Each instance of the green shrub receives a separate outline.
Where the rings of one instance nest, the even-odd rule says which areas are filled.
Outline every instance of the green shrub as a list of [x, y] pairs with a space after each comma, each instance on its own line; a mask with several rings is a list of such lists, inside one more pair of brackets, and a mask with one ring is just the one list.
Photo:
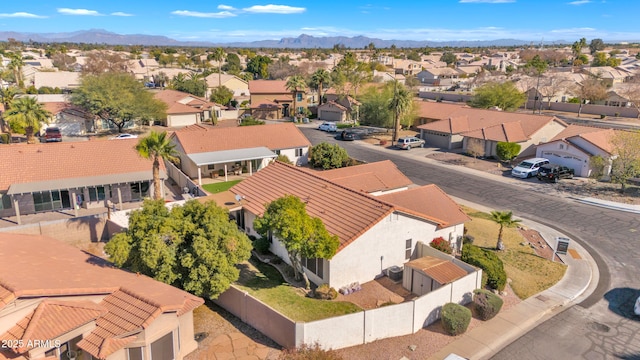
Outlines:
[[483, 279], [486, 273], [487, 282], [485, 283], [492, 288], [502, 291], [506, 285], [506, 274], [503, 263], [498, 256], [494, 253], [474, 245], [468, 244], [463, 247], [461, 256], [461, 260], [465, 262], [483, 269]]
[[2, 133], [4, 134], [0, 134], [0, 143], [7, 144], [9, 144], [10, 140], [10, 134], [6, 133]]
[[442, 325], [446, 333], [453, 336], [464, 333], [467, 329], [470, 323], [472, 315], [471, 311], [467, 308], [461, 305], [454, 303], [447, 303], [442, 307], [441, 316]]
[[323, 284], [319, 286], [318, 286], [314, 292], [314, 296], [316, 299], [327, 300], [334, 300], [337, 296], [338, 294], [336, 290], [328, 285], [329, 284]]
[[253, 241], [253, 247], [257, 252], [261, 254], [265, 254], [269, 252], [270, 243], [269, 242], [267, 238], [262, 237]]
[[450, 243], [447, 241], [442, 237], [437, 237], [439, 238], [434, 238], [430, 243], [431, 247], [445, 253], [450, 254], [452, 253], [452, 249]]
[[474, 291], [473, 301], [475, 310], [478, 317], [482, 320], [488, 320], [496, 316], [501, 308], [503, 304], [503, 300], [497, 295], [490, 291], [483, 289], [478, 289]]

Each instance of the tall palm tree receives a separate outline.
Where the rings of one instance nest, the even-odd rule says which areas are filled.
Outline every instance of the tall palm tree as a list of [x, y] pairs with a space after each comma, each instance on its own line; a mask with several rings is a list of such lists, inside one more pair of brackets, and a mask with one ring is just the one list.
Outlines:
[[221, 86], [221, 66], [222, 62], [224, 59], [226, 54], [223, 48], [219, 47], [215, 49], [214, 50], [212, 54], [212, 58], [218, 62], [219, 86]]
[[297, 91], [306, 89], [306, 83], [304, 79], [301, 75], [294, 75], [289, 78], [286, 83], [286, 89], [292, 92], [293, 96], [293, 117], [295, 118], [297, 111]]
[[[4, 112], [8, 111], [11, 105], [11, 103], [14, 99], [16, 95], [20, 93], [19, 89], [15, 86], [10, 86], [6, 88], [0, 88], [0, 102], [4, 107]], [[5, 122], [4, 114], [0, 113], [0, 132], [9, 132], [9, 143], [11, 140], [11, 130], [8, 124], [6, 120]]]
[[13, 53], [9, 54], [10, 60], [9, 65], [8, 63], [8, 68], [12, 70], [14, 74], [14, 78], [17, 86], [23, 89], [24, 83], [22, 77], [22, 69], [24, 65], [24, 61], [23, 61], [21, 53], [17, 52], [18, 53]]
[[37, 142], [34, 134], [39, 131], [42, 123], [47, 123], [51, 114], [42, 107], [34, 97], [22, 97], [12, 101], [9, 109], [4, 115], [6, 120], [13, 131], [19, 133], [24, 133], [27, 138], [27, 143], [33, 144]]
[[317, 84], [319, 96], [319, 105], [322, 105], [322, 97], [323, 85], [329, 83], [330, 79], [330, 75], [328, 71], [324, 69], [319, 69], [312, 75], [312, 79], [313, 83]]
[[522, 221], [518, 220], [512, 218], [512, 211], [491, 211], [491, 220], [495, 222], [500, 225], [497, 242], [496, 249], [501, 251], [504, 250], [504, 244], [502, 240], [503, 230], [506, 227], [511, 227]]
[[410, 110], [412, 105], [412, 96], [408, 89], [406, 89], [401, 83], [400, 85], [396, 79], [394, 82], [394, 94], [388, 105], [389, 110], [393, 111], [394, 117], [394, 123], [393, 142], [395, 143], [398, 138], [398, 134], [400, 130], [400, 118]]
[[161, 190], [161, 183], [159, 171], [160, 169], [160, 161], [161, 159], [175, 162], [179, 160], [178, 155], [175, 149], [175, 145], [171, 142], [167, 135], [166, 131], [161, 133], [152, 130], [149, 135], [139, 140], [136, 149], [139, 155], [144, 158], [153, 160], [152, 172], [154, 188], [154, 199], [159, 199], [163, 198]]

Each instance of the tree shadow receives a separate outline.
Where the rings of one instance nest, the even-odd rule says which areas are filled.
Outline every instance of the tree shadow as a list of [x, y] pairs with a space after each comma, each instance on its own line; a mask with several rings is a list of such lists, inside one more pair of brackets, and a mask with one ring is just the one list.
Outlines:
[[620, 316], [637, 321], [640, 321], [640, 316], [634, 314], [634, 305], [636, 300], [640, 295], [640, 290], [631, 288], [615, 288], [605, 293], [604, 298], [609, 302], [608, 306], [609, 310]]
[[108, 240], [108, 237], [106, 229], [106, 221], [101, 216], [97, 215], [92, 215], [86, 216], [77, 217], [66, 220], [67, 227], [72, 227], [79, 230], [84, 229], [88, 229], [89, 233], [89, 237], [91, 242], [99, 242]]

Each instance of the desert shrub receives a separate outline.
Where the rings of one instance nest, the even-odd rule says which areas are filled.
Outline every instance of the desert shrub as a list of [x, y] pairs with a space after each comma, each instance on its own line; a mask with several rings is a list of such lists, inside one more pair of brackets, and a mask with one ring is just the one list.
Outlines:
[[387, 144], [387, 140], [380, 140], [379, 145], [382, 146], [386, 146]]
[[338, 294], [336, 290], [328, 285], [329, 284], [323, 284], [319, 286], [318, 286], [314, 292], [314, 296], [316, 299], [327, 300], [332, 300], [336, 298]]
[[471, 311], [467, 308], [461, 305], [454, 303], [447, 303], [442, 308], [441, 317], [442, 325], [446, 333], [453, 336], [461, 334], [465, 332], [470, 323], [472, 315]]
[[246, 126], [263, 125], [266, 123], [265, 122], [261, 120], [256, 119], [252, 117], [247, 117], [243, 119], [242, 119], [240, 123], [240, 126]]
[[435, 238], [430, 242], [430, 246], [440, 251], [449, 254], [453, 253], [452, 252], [451, 244], [442, 237], [437, 237], [439, 238]]
[[488, 320], [492, 318], [497, 315], [501, 308], [503, 304], [503, 300], [499, 296], [495, 294], [490, 291], [483, 289], [478, 289], [474, 291], [473, 301], [475, 310], [478, 317], [482, 320]]
[[498, 256], [494, 253], [474, 245], [468, 244], [462, 248], [461, 260], [465, 262], [483, 269], [483, 280], [485, 275], [487, 279], [486, 284], [490, 287], [502, 291], [506, 285], [506, 274], [503, 263]]
[[463, 245], [473, 244], [475, 238], [471, 235], [466, 235], [466, 233], [463, 237]]
[[253, 247], [257, 252], [261, 254], [265, 254], [269, 252], [270, 243], [269, 242], [267, 238], [262, 237], [253, 241]]
[[338, 353], [333, 350], [323, 350], [317, 342], [312, 346], [304, 344], [296, 349], [286, 349], [282, 351], [278, 359], [281, 360], [344, 360]]

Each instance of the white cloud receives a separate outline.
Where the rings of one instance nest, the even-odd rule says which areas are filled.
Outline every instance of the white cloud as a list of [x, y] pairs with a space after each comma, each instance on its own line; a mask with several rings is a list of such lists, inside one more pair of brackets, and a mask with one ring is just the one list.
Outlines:
[[221, 4], [216, 7], [220, 10], [226, 10], [228, 11], [235, 10], [237, 9], [232, 6]]
[[243, 9], [244, 11], [252, 13], [261, 13], [284, 14], [289, 14], [302, 13], [306, 11], [306, 8], [300, 7], [293, 7], [285, 5], [276, 5], [270, 4], [268, 5], [256, 5]]
[[47, 16], [43, 16], [25, 12], [16, 12], [14, 13], [0, 13], [0, 18], [47, 18]]
[[213, 13], [207, 13], [195, 11], [181, 10], [177, 10], [172, 12], [172, 14], [181, 16], [185, 16], [203, 18], [222, 18], [233, 17], [237, 16], [237, 15], [228, 11], [224, 11]]
[[591, 3], [591, 1], [589, 0], [576, 0], [578, 1], [574, 1], [567, 3], [570, 5], [581, 5]]
[[511, 3], [515, 2], [515, 0], [460, 0], [459, 3]]
[[121, 12], [114, 12], [110, 14], [110, 15], [114, 16], [119, 16], [126, 17], [135, 16], [132, 14]]
[[93, 10], [81, 9], [59, 8], [58, 7], [57, 12], [62, 14], [69, 15], [93, 16], [99, 16], [103, 15], [98, 12]]

